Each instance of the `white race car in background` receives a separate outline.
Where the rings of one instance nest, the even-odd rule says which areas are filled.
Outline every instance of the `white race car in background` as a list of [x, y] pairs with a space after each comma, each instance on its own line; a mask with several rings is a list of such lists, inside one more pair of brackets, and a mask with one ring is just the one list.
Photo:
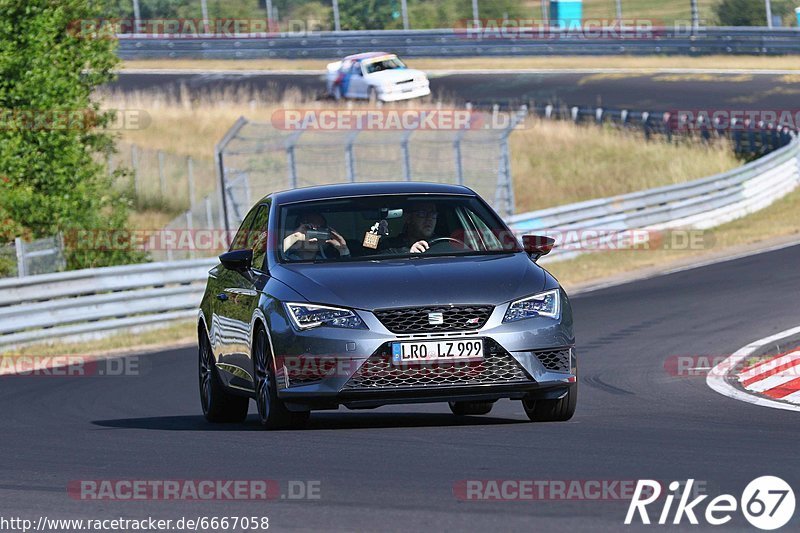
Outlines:
[[368, 99], [372, 102], [390, 102], [426, 96], [430, 94], [429, 80], [424, 72], [408, 68], [397, 55], [380, 52], [371, 52], [348, 56], [341, 60], [327, 65], [327, 90], [329, 95], [335, 99], [352, 98]]

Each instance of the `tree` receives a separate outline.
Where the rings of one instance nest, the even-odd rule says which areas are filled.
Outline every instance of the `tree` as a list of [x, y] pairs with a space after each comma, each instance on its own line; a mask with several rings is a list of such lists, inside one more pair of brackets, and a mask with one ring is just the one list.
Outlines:
[[[103, 112], [92, 98], [93, 90], [114, 78], [112, 70], [117, 63], [114, 40], [93, 38], [80, 34], [81, 22], [91, 21], [103, 16], [96, 3], [85, 0], [0, 0], [0, 178], [0, 213], [14, 222], [14, 235], [1, 235], [5, 239], [22, 233], [34, 238], [82, 229], [102, 231], [123, 229], [127, 219], [128, 200], [113, 192], [112, 184], [101, 161], [113, 148], [113, 138], [104, 128], [112, 118], [111, 113]], [[110, 251], [68, 249], [67, 260], [69, 268], [114, 264], [142, 259], [141, 254], [122, 251]]]
[[[714, 6], [714, 13], [720, 26], [767, 26], [765, 2], [762, 0], [722, 0]], [[793, 13], [793, 4], [792, 0], [772, 0], [771, 4], [773, 15], [783, 17]]]

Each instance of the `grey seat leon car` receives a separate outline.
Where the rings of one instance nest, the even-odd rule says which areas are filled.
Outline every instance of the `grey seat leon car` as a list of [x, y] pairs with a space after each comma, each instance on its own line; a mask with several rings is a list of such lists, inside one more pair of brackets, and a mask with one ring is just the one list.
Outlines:
[[444, 402], [456, 416], [488, 414], [499, 399], [520, 400], [530, 421], [564, 421], [572, 418], [577, 402], [577, 368], [572, 312], [566, 292], [536, 260], [552, 248], [553, 239], [523, 235], [521, 244], [497, 214], [473, 191], [463, 186], [409, 182], [319, 186], [274, 193], [260, 200], [248, 213], [219, 264], [210, 271], [198, 318], [200, 395], [204, 415], [211, 422], [239, 422], [247, 417], [250, 398], [255, 400], [261, 424], [267, 428], [298, 427], [307, 421], [311, 410], [346, 408], [367, 409], [395, 403]]

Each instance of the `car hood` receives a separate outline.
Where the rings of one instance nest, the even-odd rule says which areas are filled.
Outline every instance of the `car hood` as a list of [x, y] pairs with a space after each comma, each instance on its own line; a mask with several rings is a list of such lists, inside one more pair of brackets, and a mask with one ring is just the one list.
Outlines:
[[544, 270], [532, 262], [525, 253], [465, 257], [425, 257], [390, 260], [320, 264], [287, 264], [275, 265], [272, 276], [289, 286], [311, 302], [370, 310], [382, 308], [446, 304], [485, 304], [498, 305], [516, 298], [533, 294], [543, 289], [546, 281]]
[[406, 69], [390, 69], [377, 72], [367, 75], [367, 78], [378, 83], [396, 83], [411, 79], [420, 79], [425, 78], [425, 74], [421, 71], [418, 70], [405, 68]]

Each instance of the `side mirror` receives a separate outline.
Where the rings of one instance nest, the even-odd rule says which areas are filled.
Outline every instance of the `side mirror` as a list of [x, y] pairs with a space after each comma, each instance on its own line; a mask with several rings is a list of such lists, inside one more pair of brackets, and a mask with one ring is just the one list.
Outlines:
[[542, 256], [546, 255], [551, 252], [555, 245], [555, 239], [546, 236], [528, 235], [524, 235], [522, 238], [524, 250], [529, 254], [534, 261], [538, 260]]
[[221, 254], [219, 258], [223, 266], [229, 270], [240, 271], [249, 269], [252, 265], [253, 253], [252, 249], [243, 249], [241, 250], [234, 250]]

